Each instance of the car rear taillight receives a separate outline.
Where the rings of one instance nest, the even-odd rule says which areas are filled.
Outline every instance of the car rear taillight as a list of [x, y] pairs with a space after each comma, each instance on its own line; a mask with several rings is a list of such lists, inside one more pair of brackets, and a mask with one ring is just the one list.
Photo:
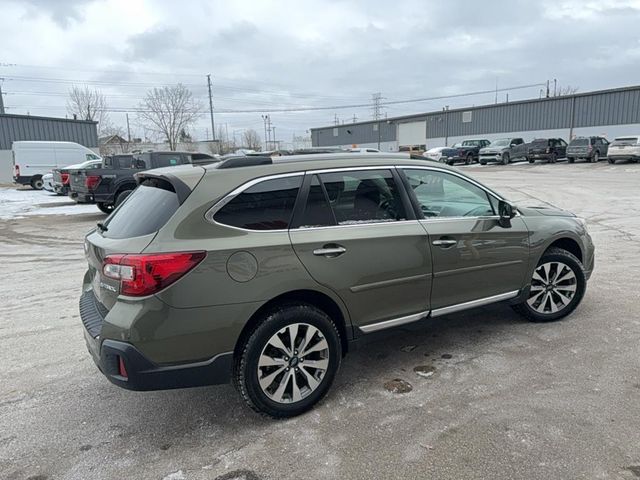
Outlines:
[[86, 177], [85, 182], [85, 187], [90, 190], [92, 190], [96, 188], [100, 182], [101, 178], [98, 176], [91, 175]]
[[120, 281], [120, 293], [129, 296], [145, 296], [154, 294], [172, 284], [198, 265], [206, 257], [206, 252], [202, 251], [180, 252], [154, 254], [130, 254], [108, 255], [103, 262], [103, 273], [106, 277]]
[[20, 167], [19, 165], [15, 165], [14, 170], [14, 175], [17, 177], [21, 176], [20, 175]]
[[118, 373], [121, 377], [128, 378], [128, 374], [126, 368], [123, 358], [120, 356], [118, 356]]
[[61, 176], [62, 182], [64, 185], [68, 184], [69, 180], [69, 174], [67, 173], [62, 173]]

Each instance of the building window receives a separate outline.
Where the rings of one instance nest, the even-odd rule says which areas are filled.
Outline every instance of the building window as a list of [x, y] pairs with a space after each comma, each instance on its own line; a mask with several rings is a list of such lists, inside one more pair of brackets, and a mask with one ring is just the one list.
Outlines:
[[464, 123], [468, 123], [472, 122], [472, 111], [464, 111], [462, 114], [462, 122]]
[[339, 135], [339, 129], [337, 128], [333, 128], [333, 136], [336, 137]]

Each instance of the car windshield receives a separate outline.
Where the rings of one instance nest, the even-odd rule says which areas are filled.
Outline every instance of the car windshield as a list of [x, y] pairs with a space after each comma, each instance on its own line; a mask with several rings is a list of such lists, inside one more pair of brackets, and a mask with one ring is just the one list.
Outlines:
[[494, 141], [489, 145], [492, 147], [499, 147], [506, 146], [510, 145], [510, 139], [500, 139]]

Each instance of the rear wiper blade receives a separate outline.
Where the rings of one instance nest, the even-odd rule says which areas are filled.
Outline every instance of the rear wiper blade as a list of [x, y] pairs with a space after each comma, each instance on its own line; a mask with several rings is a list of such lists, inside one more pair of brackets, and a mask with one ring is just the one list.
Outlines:
[[104, 232], [108, 231], [108, 227], [103, 224], [104, 223], [99, 222], [97, 225], [98, 229], [102, 232]]

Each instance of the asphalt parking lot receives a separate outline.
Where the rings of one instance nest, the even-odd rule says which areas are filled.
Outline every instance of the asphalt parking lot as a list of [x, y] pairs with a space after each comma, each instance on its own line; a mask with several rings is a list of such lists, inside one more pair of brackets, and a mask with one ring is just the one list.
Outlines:
[[[129, 392], [115, 387], [99, 374], [86, 350], [77, 305], [85, 264], [81, 238], [103, 216], [97, 209], [73, 215], [17, 215], [0, 221], [0, 479], [61, 479], [367, 479], [422, 478], [445, 479], [640, 479], [640, 296], [636, 287], [640, 278], [640, 165], [597, 163], [463, 167], [466, 172], [522, 205], [554, 204], [586, 218], [596, 246], [596, 267], [582, 305], [567, 320], [550, 324], [528, 324], [503, 304], [417, 323], [370, 339], [362, 348], [347, 355], [329, 396], [310, 413], [287, 421], [267, 420], [246, 409], [231, 386], [144, 393]], [[383, 385], [394, 378], [404, 380], [413, 387], [409, 393], [390, 393]]]

